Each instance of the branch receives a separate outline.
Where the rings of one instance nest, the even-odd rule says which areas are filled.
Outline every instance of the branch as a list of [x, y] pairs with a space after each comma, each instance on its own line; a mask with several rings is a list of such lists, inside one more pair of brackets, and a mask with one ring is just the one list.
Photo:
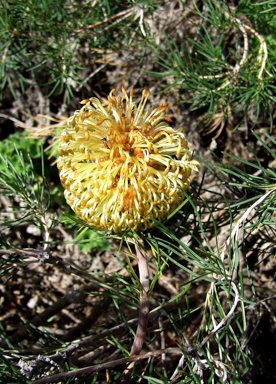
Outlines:
[[136, 355], [126, 358], [124, 358], [109, 362], [79, 369], [64, 373], [59, 374], [49, 377], [38, 380], [32, 382], [32, 384], [36, 384], [51, 383], [70, 377], [81, 375], [101, 370], [106, 369], [114, 368], [120, 365], [124, 365], [128, 363], [132, 363], [154, 357], [157, 357], [163, 354], [169, 354], [180, 355], [184, 353], [178, 348], [167, 348], [169, 349], [155, 351], [146, 353], [141, 355]]

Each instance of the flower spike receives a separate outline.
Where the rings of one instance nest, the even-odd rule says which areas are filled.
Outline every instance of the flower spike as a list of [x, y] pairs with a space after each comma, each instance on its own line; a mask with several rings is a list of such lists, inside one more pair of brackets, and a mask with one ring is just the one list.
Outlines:
[[144, 231], [153, 226], [152, 218], [161, 222], [184, 201], [183, 191], [187, 190], [190, 184], [190, 178], [191, 170], [196, 170], [197, 161], [191, 160], [191, 154], [186, 140], [181, 130], [174, 131], [169, 125], [170, 119], [164, 116], [166, 103], [157, 108], [153, 107], [145, 112], [145, 106], [150, 95], [150, 91], [144, 90], [139, 104], [133, 102], [133, 90], [131, 89], [129, 97], [123, 88], [123, 97], [117, 96], [116, 91], [112, 90], [108, 97], [108, 104], [105, 108], [97, 98], [90, 98], [82, 101], [82, 108], [71, 117], [68, 126], [62, 131], [58, 150], [60, 156], [57, 163], [62, 184], [65, 190], [65, 197], [68, 203], [77, 215], [96, 229], [118, 232], [125, 232], [131, 229]]

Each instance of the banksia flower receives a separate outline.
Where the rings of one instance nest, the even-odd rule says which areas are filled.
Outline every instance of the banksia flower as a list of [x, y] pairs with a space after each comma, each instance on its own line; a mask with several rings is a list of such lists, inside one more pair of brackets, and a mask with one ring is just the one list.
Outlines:
[[65, 190], [65, 198], [75, 213], [94, 228], [108, 231], [123, 232], [133, 229], [143, 231], [153, 226], [152, 218], [162, 221], [181, 204], [184, 199], [184, 192], [188, 189], [190, 182], [189, 178], [192, 169], [196, 170], [196, 161], [191, 160], [191, 154], [181, 129], [176, 131], [169, 126], [171, 119], [164, 117], [166, 104], [145, 111], [145, 105], [151, 92], [144, 90], [139, 104], [133, 103], [133, 89], [129, 97], [123, 88], [123, 97], [117, 96], [115, 90], [111, 91], [108, 97], [108, 103], [105, 108], [98, 98], [92, 98], [82, 101], [83, 107], [70, 118], [67, 126], [62, 133], [58, 150], [60, 156], [57, 163], [59, 170], [61, 182]]

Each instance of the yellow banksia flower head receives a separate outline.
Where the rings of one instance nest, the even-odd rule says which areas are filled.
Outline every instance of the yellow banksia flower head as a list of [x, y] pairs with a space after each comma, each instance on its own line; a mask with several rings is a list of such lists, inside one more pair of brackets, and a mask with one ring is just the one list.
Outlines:
[[140, 103], [133, 103], [133, 88], [128, 96], [123, 88], [123, 97], [117, 96], [115, 89], [109, 93], [107, 106], [103, 106], [99, 99], [93, 97], [82, 101], [83, 107], [75, 112], [73, 116], [69, 119], [67, 127], [63, 130], [58, 150], [59, 154], [58, 165], [61, 182], [65, 190], [65, 198], [75, 213], [94, 228], [108, 231], [123, 232], [133, 229], [143, 231], [154, 226], [151, 217], [161, 222], [184, 201], [184, 192], [188, 189], [190, 182], [189, 178], [192, 169], [197, 170], [195, 161], [191, 160], [191, 154], [181, 129], [176, 131], [169, 126], [170, 119], [163, 116], [167, 104], [152, 108], [145, 111], [145, 106], [150, 94], [148, 90], [143, 91]]

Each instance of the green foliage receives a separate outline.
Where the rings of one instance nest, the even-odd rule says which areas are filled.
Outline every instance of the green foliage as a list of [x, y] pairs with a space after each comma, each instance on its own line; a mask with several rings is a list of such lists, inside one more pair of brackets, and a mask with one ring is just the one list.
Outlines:
[[0, 354], [0, 365], [1, 369], [0, 382], [2, 384], [26, 384], [27, 382], [24, 376], [20, 374], [17, 368], [11, 363], [10, 357], [10, 355], [8, 359], [1, 351]]
[[24, 92], [26, 83], [31, 80], [36, 84], [47, 87], [48, 97], [56, 91], [63, 92], [66, 88], [68, 101], [70, 99], [76, 86], [84, 83], [83, 72], [85, 68], [79, 59], [83, 53], [82, 48], [83, 43], [87, 45], [93, 61], [97, 58], [97, 53], [93, 54], [92, 49], [98, 49], [102, 50], [113, 49], [123, 32], [123, 25], [118, 14], [129, 7], [128, 2], [123, 2], [118, 0], [110, 2], [105, 0], [97, 1], [92, 5], [90, 1], [77, 1], [69, 2], [62, 0], [52, 2], [48, 0], [42, 1], [31, 1], [27, 0], [11, 1], [1, 0], [0, 41], [1, 45], [0, 52], [2, 59], [0, 64], [1, 92], [8, 87], [16, 99], [15, 86], [20, 85], [22, 94]]
[[191, 104], [191, 110], [203, 109], [205, 124], [210, 124], [217, 112], [223, 111], [224, 118], [228, 119], [230, 113], [243, 111], [246, 117], [251, 109], [255, 117], [252, 122], [257, 123], [261, 108], [264, 108], [271, 117], [271, 125], [273, 121], [272, 114], [275, 109], [276, 95], [275, 80], [275, 46], [276, 24], [270, 22], [274, 16], [274, 8], [267, 8], [269, 1], [263, 9], [261, 3], [254, 1], [241, 1], [237, 8], [229, 7], [226, 1], [216, 1], [206, 0], [202, 10], [194, 3], [186, 19], [186, 23], [194, 23], [193, 36], [186, 38], [182, 41], [178, 41], [169, 35], [164, 34], [165, 48], [160, 45], [154, 43], [154, 37], [147, 41], [155, 57], [155, 62], [164, 69], [158, 72], [149, 71], [150, 75], [161, 78], [172, 78], [165, 90], [177, 86], [183, 102]]
[[[43, 161], [43, 174], [47, 180], [53, 180], [58, 174], [56, 166], [51, 166], [52, 158], [51, 162], [42, 150], [43, 140], [39, 139], [29, 138], [27, 132], [18, 133], [11, 135], [0, 143], [0, 152], [1, 156], [0, 163], [0, 169], [3, 177], [2, 181], [6, 180], [5, 178], [9, 173], [12, 167], [18, 174], [22, 174], [28, 180], [36, 179], [41, 181], [41, 161]], [[59, 185], [48, 190], [51, 196], [49, 200], [51, 206], [59, 206], [64, 209], [68, 209], [68, 205], [66, 204], [62, 187]], [[40, 187], [39, 183], [36, 189]], [[25, 185], [29, 185], [27, 181]]]
[[101, 251], [105, 250], [109, 248], [111, 244], [106, 240], [104, 235], [101, 233], [85, 228], [77, 237], [78, 241], [77, 242], [79, 249], [83, 252], [89, 252], [91, 249], [96, 248]]
[[[28, 134], [26, 132], [22, 133], [16, 133], [10, 136], [6, 139], [0, 142], [0, 152], [2, 156], [2, 159], [9, 159], [13, 166], [17, 171], [22, 171], [22, 162], [18, 154], [20, 151], [23, 158], [26, 171], [31, 171], [33, 165], [29, 161], [29, 155], [32, 159], [35, 167], [38, 172], [41, 172], [41, 149], [42, 141], [37, 139], [27, 138]], [[0, 170], [2, 171], [6, 170], [6, 164], [3, 160], [0, 163]]]
[[[244, 0], [240, 0], [238, 6], [239, 12], [245, 16], [250, 17], [255, 24], [260, 28], [259, 32], [263, 33], [264, 32], [273, 31], [269, 27], [275, 23], [276, 19], [275, 11], [276, 9], [276, 0], [267, 0], [261, 1], [249, 0], [251, 1]], [[275, 35], [274, 38], [275, 41]]]
[[[0, 170], [0, 186], [3, 195], [14, 197], [25, 203], [19, 207], [11, 207], [11, 212], [18, 213], [20, 212], [21, 218], [16, 216], [12, 219], [8, 220], [4, 220], [4, 225], [8, 225], [15, 222], [17, 224], [24, 221], [36, 222], [36, 224], [40, 227], [44, 226], [40, 219], [46, 212], [49, 206], [49, 192], [44, 177], [44, 165], [42, 161], [42, 176], [37, 176], [34, 170], [33, 163], [29, 155], [28, 154], [29, 159], [25, 162], [23, 155], [15, 147], [15, 151], [17, 158], [17, 169], [11, 161], [1, 155], [0, 156], [1, 168], [4, 170]], [[41, 158], [43, 162], [43, 152], [41, 147]]]
[[[253, 133], [260, 143], [266, 150], [270, 154], [272, 159], [268, 167], [263, 166], [251, 147], [248, 144], [248, 149], [255, 157], [255, 162], [253, 163], [229, 154], [226, 154], [229, 158], [235, 161], [236, 165], [231, 162], [227, 163], [220, 167], [216, 167], [224, 174], [228, 174], [231, 180], [229, 184], [237, 188], [242, 188], [245, 190], [250, 190], [250, 197], [243, 199], [239, 202], [231, 205], [230, 209], [237, 209], [243, 213], [247, 208], [251, 206], [251, 210], [256, 213], [252, 217], [250, 226], [253, 230], [258, 229], [263, 225], [275, 234], [275, 229], [274, 229], [276, 222], [275, 214], [276, 206], [276, 173], [274, 165], [276, 158], [276, 153], [274, 149], [276, 143], [275, 139], [266, 132], [262, 131], [261, 136], [254, 132]], [[252, 169], [254, 172], [248, 172], [248, 169]], [[257, 211], [253, 211], [254, 207]], [[255, 208], [255, 203], [258, 206]]]

